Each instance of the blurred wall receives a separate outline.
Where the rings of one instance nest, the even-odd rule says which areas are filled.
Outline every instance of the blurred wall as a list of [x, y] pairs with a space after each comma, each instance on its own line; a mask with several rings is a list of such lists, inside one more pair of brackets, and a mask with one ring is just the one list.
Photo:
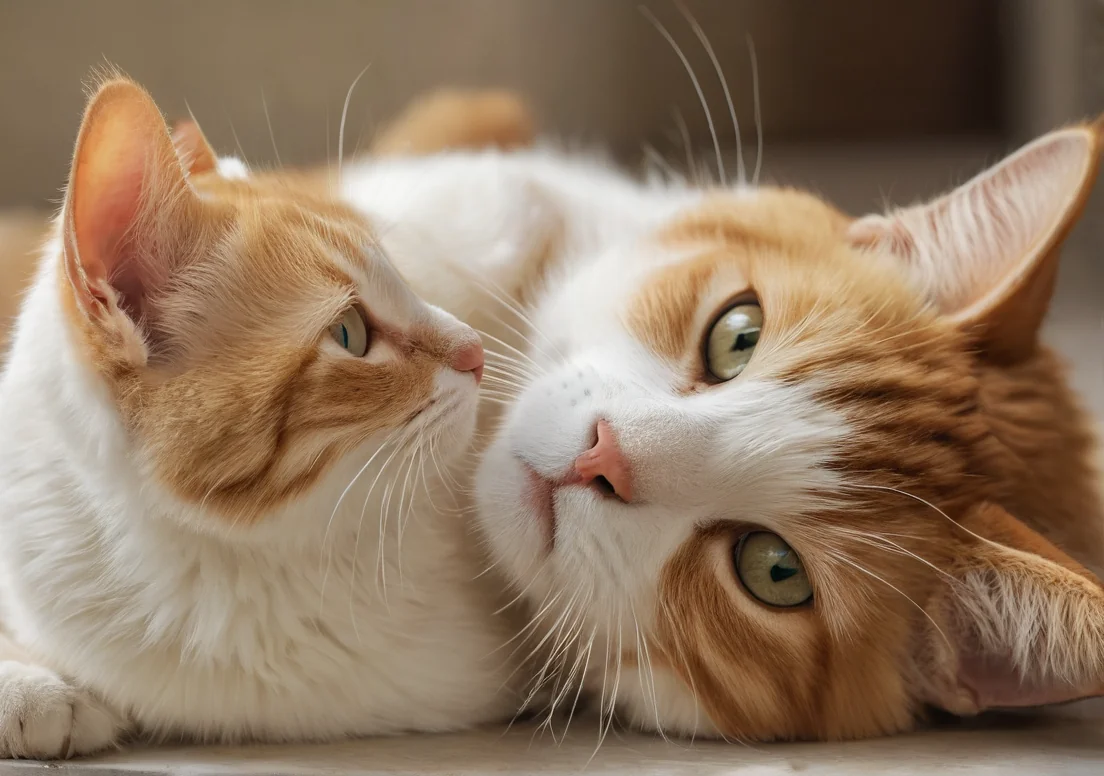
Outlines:
[[[228, 151], [239, 145], [252, 163], [275, 163], [274, 141], [283, 164], [313, 162], [335, 154], [338, 122], [347, 88], [361, 68], [371, 65], [355, 93], [346, 131], [350, 148], [414, 94], [439, 85], [504, 85], [522, 90], [550, 130], [638, 152], [642, 138], [672, 150], [673, 108], [681, 111], [697, 148], [708, 142], [706, 123], [693, 88], [674, 51], [638, 10], [639, 0], [57, 0], [0, 0], [0, 205], [41, 204], [62, 186], [82, 104], [82, 82], [96, 65], [111, 61], [147, 85], [169, 117], [186, 115], [190, 107], [217, 148]], [[768, 142], [822, 139], [868, 139], [1000, 132], [1002, 117], [998, 0], [685, 0], [716, 48], [747, 136], [752, 136], [752, 84], [745, 36], [752, 35], [758, 54], [764, 131]], [[702, 46], [672, 0], [652, 0], [648, 4], [691, 58], [726, 146], [733, 138], [721, 88]]]

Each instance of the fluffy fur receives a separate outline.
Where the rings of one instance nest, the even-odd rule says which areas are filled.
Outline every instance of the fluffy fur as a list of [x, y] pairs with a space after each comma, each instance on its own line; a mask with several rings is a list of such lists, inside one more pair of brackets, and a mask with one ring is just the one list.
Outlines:
[[[66, 199], [22, 309], [0, 387], [0, 599], [4, 638], [0, 646], [0, 756], [61, 757], [109, 747], [127, 736], [215, 741], [324, 739], [410, 730], [445, 730], [508, 717], [518, 705], [499, 646], [509, 637], [468, 546], [461, 508], [441, 485], [447, 460], [467, 444], [474, 424], [480, 348], [473, 330], [415, 296], [389, 262], [374, 221], [327, 196], [324, 176], [250, 175], [238, 160], [217, 160], [194, 123], [181, 124], [171, 136], [148, 94], [117, 76], [97, 86], [81, 127]], [[327, 331], [353, 303], [361, 305], [373, 341], [362, 359], [344, 351]]]
[[[1099, 568], [1104, 558], [1102, 511], [1090, 454], [1094, 442], [1058, 359], [1038, 342], [1063, 238], [1081, 210], [1096, 174], [1102, 129], [1085, 124], [1048, 135], [940, 200], [855, 220], [806, 192], [771, 188], [700, 189], [677, 185], [641, 186], [598, 162], [542, 150], [472, 153], [368, 163], [347, 172], [343, 192], [357, 207], [390, 224], [383, 243], [421, 293], [483, 329], [500, 355], [488, 369], [487, 397], [503, 408], [477, 469], [475, 488], [486, 545], [532, 620], [517, 639], [547, 663], [530, 677], [532, 690], [549, 693], [551, 713], [591, 694], [604, 713], [658, 732], [748, 739], [849, 738], [910, 730], [932, 705], [963, 715], [993, 707], [1039, 705], [1104, 691], [1104, 590], [1082, 563]], [[815, 592], [810, 605], [788, 611], [765, 606], [744, 590], [734, 571], [733, 548], [750, 529], [775, 531], [800, 554]], [[727, 383], [710, 378], [703, 363], [705, 333], [730, 301], [749, 295], [759, 301], [766, 321], [747, 371]], [[615, 438], [632, 477], [631, 503], [613, 496], [609, 482], [582, 483], [575, 460], [595, 442], [599, 420]]]

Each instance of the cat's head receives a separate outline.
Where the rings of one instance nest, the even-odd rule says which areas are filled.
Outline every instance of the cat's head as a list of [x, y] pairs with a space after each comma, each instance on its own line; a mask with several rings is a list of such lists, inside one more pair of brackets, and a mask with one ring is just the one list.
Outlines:
[[534, 639], [556, 669], [546, 674], [560, 709], [572, 702], [576, 681], [635, 725], [677, 733], [765, 739], [858, 737], [908, 729], [929, 705], [966, 715], [988, 708], [1045, 704], [1104, 692], [1104, 592], [1096, 579], [1036, 530], [1069, 540], [1070, 549], [1100, 559], [1101, 513], [1088, 452], [1091, 438], [1052, 355], [1037, 345], [1037, 333], [1052, 291], [1059, 245], [1081, 209], [1096, 173], [1101, 128], [1081, 125], [1045, 137], [941, 199], [886, 215], [852, 220], [810, 194], [778, 189], [713, 194], [639, 241], [580, 263], [536, 305], [533, 358], [541, 373], [520, 392], [484, 457], [476, 480], [481, 522], [493, 555], [531, 605]]
[[100, 85], [89, 102], [79, 135], [59, 227], [62, 240], [57, 292], [76, 355], [90, 367], [96, 383], [87, 400], [101, 401], [120, 422], [131, 461], [191, 512], [224, 524], [254, 524], [312, 489], [338, 465], [354, 473], [381, 443], [433, 439], [435, 452], [445, 456], [467, 445], [473, 427], [483, 355], [477, 334], [450, 315], [419, 300], [385, 256], [368, 221], [307, 178], [275, 173], [247, 175], [239, 163], [220, 163], [194, 122], [184, 122], [171, 134], [149, 94], [129, 80], [114, 77]]

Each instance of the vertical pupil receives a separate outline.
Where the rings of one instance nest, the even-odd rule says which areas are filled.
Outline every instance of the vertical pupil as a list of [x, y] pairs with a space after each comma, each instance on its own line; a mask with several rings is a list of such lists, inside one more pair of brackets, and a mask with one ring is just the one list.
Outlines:
[[341, 327], [341, 331], [342, 343], [343, 347], [347, 348], [349, 343], [348, 329], [346, 325], [342, 324]]
[[784, 567], [776, 564], [771, 567], [770, 572], [771, 581], [776, 583], [783, 581], [797, 574], [798, 570], [795, 568]]
[[759, 336], [759, 330], [753, 329], [739, 333], [736, 338], [732, 348], [733, 351], [740, 351], [756, 346]]

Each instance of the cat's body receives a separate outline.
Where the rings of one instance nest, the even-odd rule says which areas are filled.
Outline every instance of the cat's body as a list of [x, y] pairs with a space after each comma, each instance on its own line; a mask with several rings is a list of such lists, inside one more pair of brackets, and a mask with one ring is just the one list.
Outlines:
[[[531, 678], [561, 711], [572, 708], [581, 690], [638, 727], [672, 733], [757, 739], [858, 737], [910, 729], [931, 705], [968, 715], [993, 706], [1030, 706], [1104, 693], [1104, 590], [1081, 564], [1104, 569], [1104, 523], [1091, 427], [1066, 383], [1063, 366], [1036, 338], [1056, 273], [1058, 251], [1096, 176], [1100, 125], [1056, 131], [941, 200], [885, 216], [852, 219], [811, 195], [791, 190], [642, 185], [602, 164], [542, 150], [403, 159], [348, 169], [343, 195], [388, 224], [384, 243], [421, 293], [483, 329], [502, 355], [485, 388], [506, 410], [492, 422], [475, 483], [480, 522], [492, 557], [533, 616], [528, 644], [549, 663]], [[749, 536], [761, 557], [781, 558], [751, 594], [739, 559]], [[713, 337], [730, 314], [750, 334], [716, 350]], [[805, 600], [767, 605], [773, 585], [804, 584]], [[743, 359], [717, 376], [710, 359]]]
[[115, 79], [99, 88], [85, 117], [66, 201], [20, 314], [0, 386], [0, 712], [0, 756], [58, 757], [95, 751], [129, 736], [224, 742], [321, 740], [413, 730], [449, 730], [510, 718], [518, 706], [508, 655], [498, 651], [511, 634], [470, 540], [464, 500], [449, 492], [447, 462], [463, 449], [473, 428], [483, 353], [472, 330], [415, 297], [380, 252], [374, 224], [332, 199], [317, 185], [275, 174], [252, 176], [235, 160], [216, 161], [196, 127], [185, 123], [171, 138], [149, 97], [131, 82]]

